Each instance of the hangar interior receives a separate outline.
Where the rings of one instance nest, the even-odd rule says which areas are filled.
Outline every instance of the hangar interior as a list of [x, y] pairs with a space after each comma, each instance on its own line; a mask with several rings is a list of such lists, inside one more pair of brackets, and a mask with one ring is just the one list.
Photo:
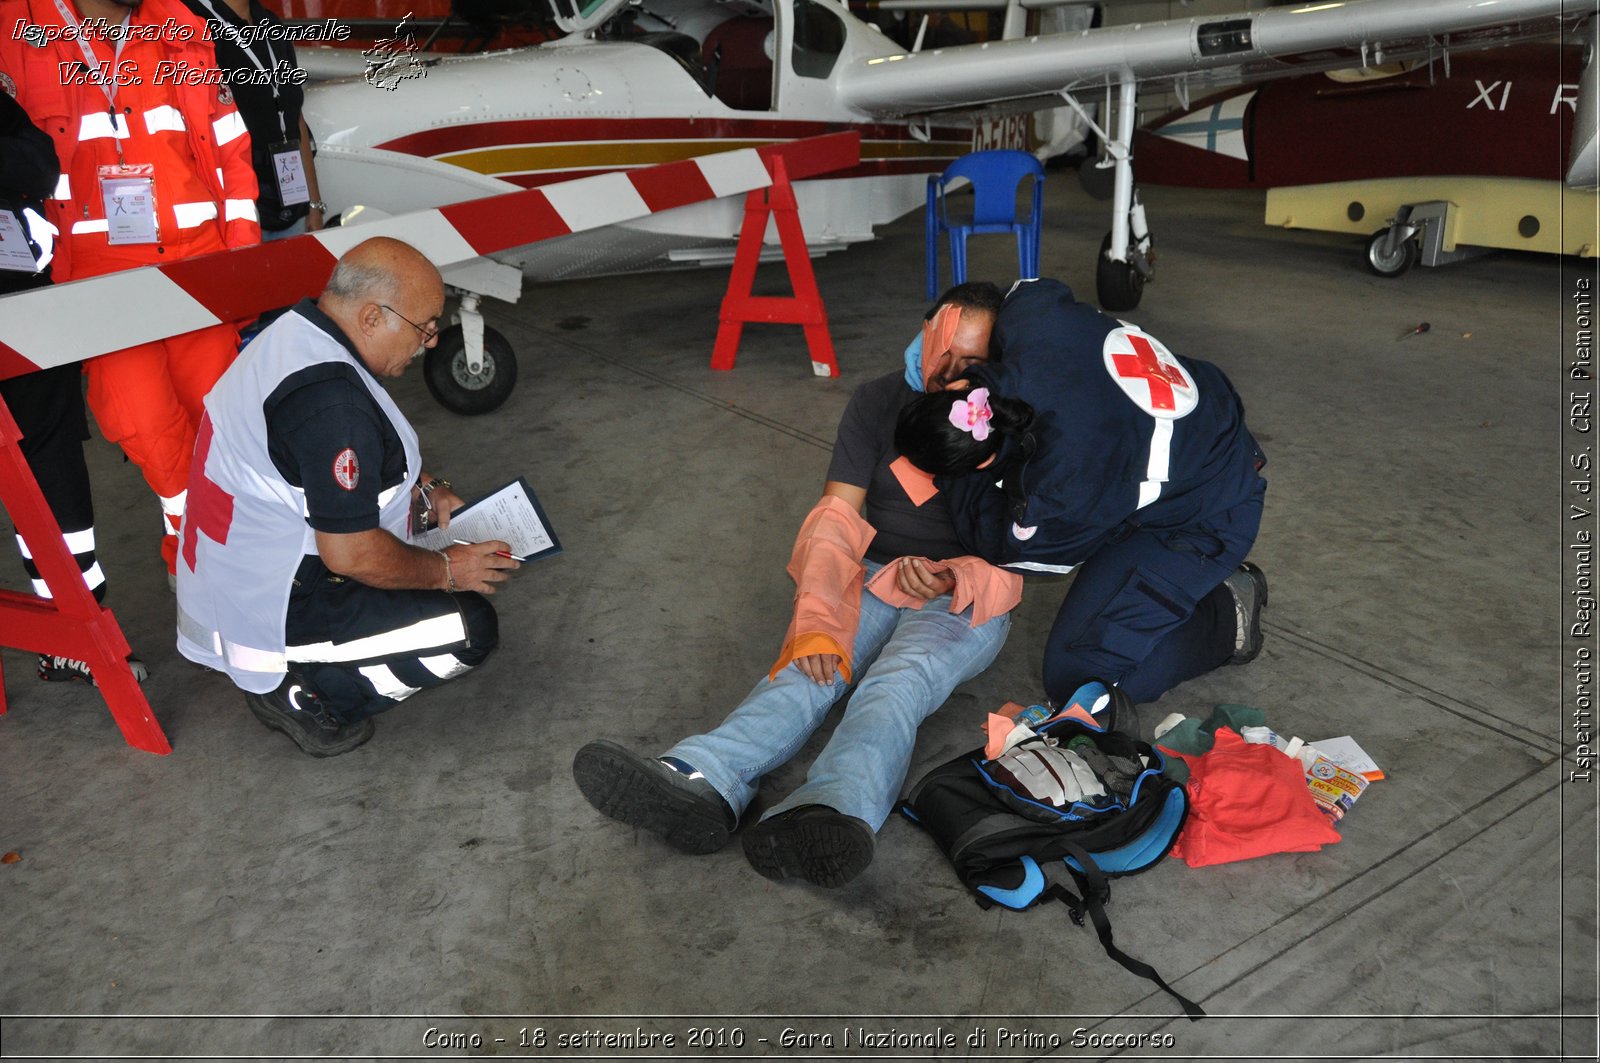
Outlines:
[[[4, 652], [8, 711], [0, 720], [0, 847], [21, 857], [0, 868], [0, 1013], [6, 1053], [39, 1057], [528, 1056], [524, 1031], [674, 1034], [681, 1055], [694, 1029], [732, 1038], [707, 1055], [1225, 1058], [1594, 1057], [1596, 1052], [1595, 783], [1572, 780], [1572, 721], [1563, 709], [1565, 332], [1578, 277], [1594, 278], [1594, 261], [1507, 253], [1385, 281], [1363, 270], [1359, 239], [1265, 228], [1259, 194], [1144, 189], [1161, 261], [1134, 320], [1177, 353], [1213, 361], [1232, 377], [1269, 459], [1266, 516], [1253, 556], [1272, 581], [1264, 653], [1249, 666], [1217, 670], [1140, 709], [1145, 733], [1169, 711], [1204, 716], [1219, 702], [1259, 706], [1283, 735], [1355, 737], [1384, 769], [1324, 850], [1191, 870], [1177, 859], [1112, 886], [1116, 939], [1211, 1013], [1192, 1025], [1161, 992], [1115, 965], [1061, 909], [980, 910], [918, 827], [892, 818], [864, 875], [837, 891], [768, 883], [734, 846], [687, 858], [594, 812], [573, 786], [572, 753], [597, 736], [653, 753], [718, 722], [773, 660], [789, 616], [788, 558], [795, 529], [818, 495], [838, 419], [853, 388], [897, 367], [923, 311], [920, 217], [815, 263], [843, 376], [813, 377], [798, 327], [748, 327], [733, 371], [708, 369], [725, 269], [547, 284], [487, 313], [520, 354], [522, 382], [500, 411], [464, 419], [433, 403], [416, 368], [391, 389], [420, 433], [426, 463], [470, 497], [521, 474], [536, 490], [566, 550], [523, 569], [498, 597], [503, 645], [481, 670], [380, 718], [375, 739], [347, 756], [315, 761], [257, 723], [227, 680], [177, 656], [150, 492], [110, 444], [89, 443], [110, 605], [152, 673], [144, 688], [174, 747], [164, 758], [128, 749], [92, 688], [35, 683], [26, 654]], [[959, 690], [919, 733], [911, 777], [975, 744], [988, 709], [1040, 697], [1039, 653], [1065, 581], [1030, 577], [1012, 634], [994, 667]], [[1048, 180], [1042, 269], [1088, 298], [1106, 213], [1063, 171]], [[955, 1048], [850, 1052], [843, 1030], [954, 1033]], [[1016, 263], [1007, 239], [975, 237], [970, 275], [1009, 283]], [[774, 801], [800, 780], [828, 728], [763, 786]], [[784, 291], [782, 267], [762, 267], [761, 289]], [[832, 1039], [783, 1048], [784, 1029]], [[21, 565], [9, 563], [0, 581], [23, 590]], [[595, 1043], [565, 1054], [625, 1058]]]

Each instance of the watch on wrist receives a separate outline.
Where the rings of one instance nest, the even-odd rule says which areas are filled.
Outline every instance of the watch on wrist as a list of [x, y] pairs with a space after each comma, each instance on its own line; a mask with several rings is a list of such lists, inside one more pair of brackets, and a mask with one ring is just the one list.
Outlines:
[[309, 209], [318, 211], [326, 214], [328, 209], [326, 202], [319, 200], [312, 200], [307, 203]]

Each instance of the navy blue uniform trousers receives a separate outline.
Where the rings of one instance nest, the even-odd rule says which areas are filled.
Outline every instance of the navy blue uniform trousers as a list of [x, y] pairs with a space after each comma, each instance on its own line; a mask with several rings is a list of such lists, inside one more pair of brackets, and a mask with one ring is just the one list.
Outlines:
[[[323, 572], [319, 577], [297, 574], [286, 616], [286, 638], [290, 680], [306, 687], [339, 719], [350, 723], [385, 711], [419, 691], [437, 687], [480, 665], [499, 642], [496, 610], [483, 595], [473, 592], [379, 589]], [[305, 660], [297, 651], [311, 645], [319, 648], [317, 660]]]
[[1259, 531], [1266, 485], [1262, 479], [1250, 499], [1203, 522], [1174, 530], [1142, 528], [1131, 522], [1078, 568], [1046, 643], [1043, 677], [1047, 694], [1060, 705], [1089, 677], [1119, 684], [1136, 703], [1151, 702], [1176, 685], [1220, 666], [1235, 654], [1236, 614], [1232, 592], [1221, 583], [1243, 563]]

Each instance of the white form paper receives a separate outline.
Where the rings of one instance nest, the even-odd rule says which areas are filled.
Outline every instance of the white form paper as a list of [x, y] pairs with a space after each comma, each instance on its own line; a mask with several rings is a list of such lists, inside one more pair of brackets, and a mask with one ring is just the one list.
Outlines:
[[474, 543], [495, 540], [508, 542], [511, 552], [520, 558], [530, 560], [559, 553], [562, 547], [544, 517], [542, 510], [525, 481], [519, 478], [478, 501], [468, 504], [452, 514], [448, 529], [436, 528], [412, 540], [415, 545], [439, 551], [457, 540]]

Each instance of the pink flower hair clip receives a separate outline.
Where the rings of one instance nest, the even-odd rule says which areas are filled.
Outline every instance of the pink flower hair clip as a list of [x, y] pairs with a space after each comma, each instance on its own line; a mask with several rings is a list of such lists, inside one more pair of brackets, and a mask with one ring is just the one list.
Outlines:
[[970, 398], [966, 400], [957, 400], [952, 406], [949, 416], [950, 422], [956, 427], [972, 435], [974, 439], [981, 442], [988, 438], [991, 432], [990, 423], [992, 411], [989, 401], [989, 392], [987, 388], [979, 388], [970, 392]]

